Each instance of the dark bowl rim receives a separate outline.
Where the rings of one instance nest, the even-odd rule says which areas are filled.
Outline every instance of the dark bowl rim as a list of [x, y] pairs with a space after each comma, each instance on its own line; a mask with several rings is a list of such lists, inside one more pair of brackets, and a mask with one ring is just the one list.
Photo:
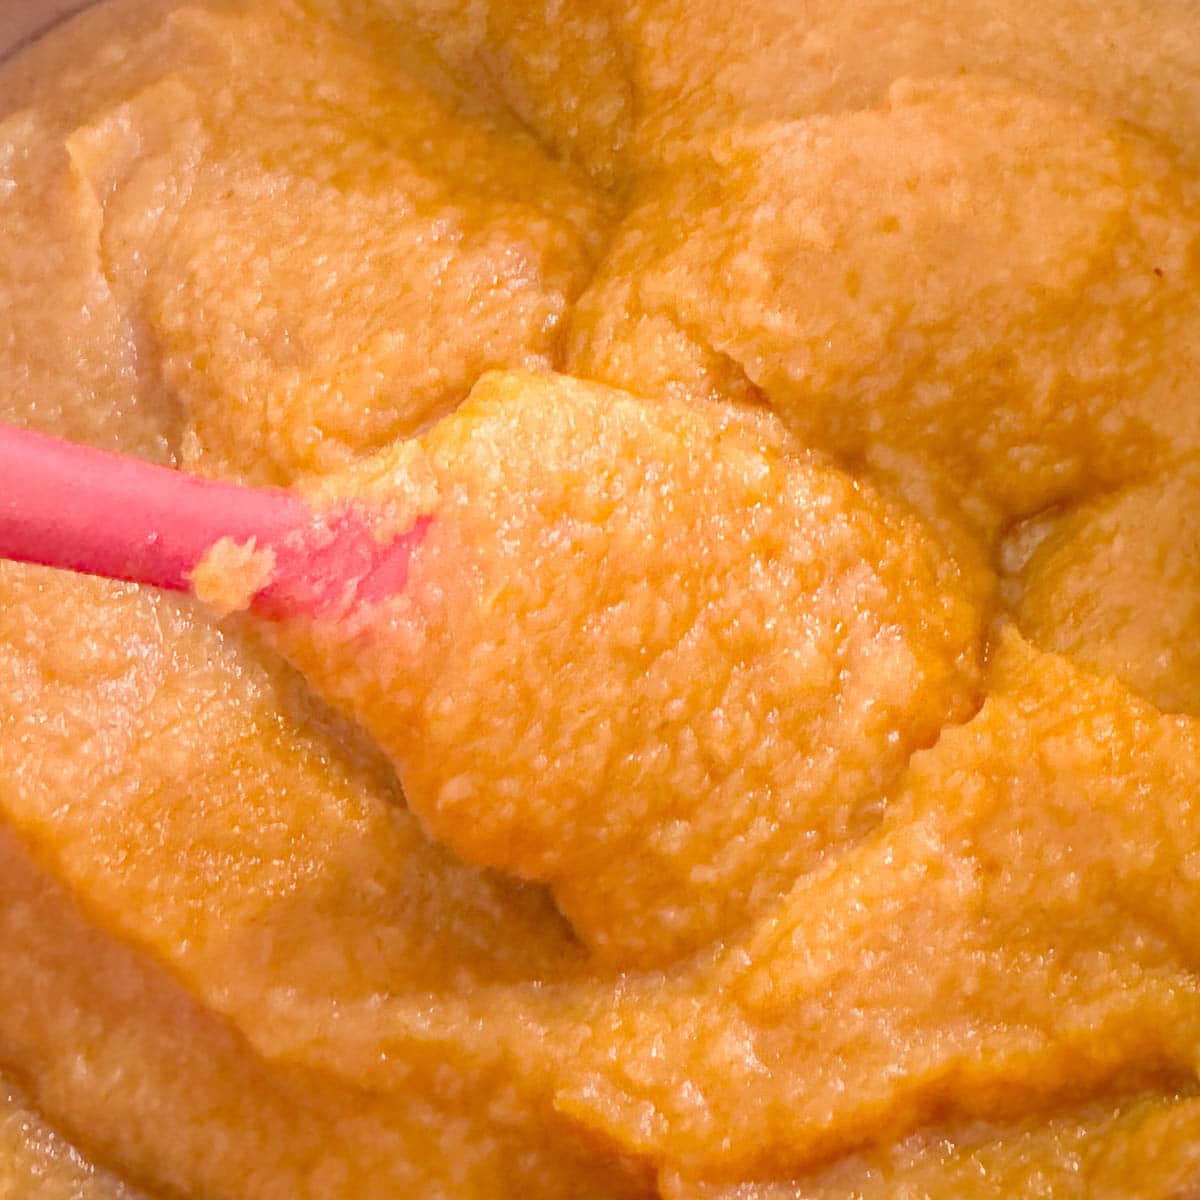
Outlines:
[[31, 46], [56, 28], [66, 23], [86, 10], [95, 6], [97, 0], [80, 0], [80, 2], [60, 12], [40, 26], [18, 38], [14, 43], [0, 50], [0, 65], [4, 64]]

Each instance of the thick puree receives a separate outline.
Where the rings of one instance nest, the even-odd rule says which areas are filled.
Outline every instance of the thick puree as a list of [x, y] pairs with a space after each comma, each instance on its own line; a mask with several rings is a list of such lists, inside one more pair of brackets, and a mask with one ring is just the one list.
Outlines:
[[812, 0], [104, 0], [0, 67], [0, 418], [197, 472], [301, 488], [314, 504], [359, 504], [385, 538], [424, 522], [405, 591], [382, 604], [269, 627], [240, 610], [272, 566], [253, 547], [222, 543], [197, 576], [201, 601], [0, 563], [0, 1198], [362, 1200], [415, 1196], [501, 1200], [825, 1200], [1186, 1197], [1200, 1190], [1200, 183], [1200, 24], [1192, 0]]

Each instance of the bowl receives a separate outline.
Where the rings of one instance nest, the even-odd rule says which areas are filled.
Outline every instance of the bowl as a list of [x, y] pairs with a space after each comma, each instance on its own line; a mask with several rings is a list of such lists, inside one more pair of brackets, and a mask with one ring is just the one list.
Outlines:
[[90, 7], [94, 0], [0, 0], [0, 60], [7, 57], [74, 13]]

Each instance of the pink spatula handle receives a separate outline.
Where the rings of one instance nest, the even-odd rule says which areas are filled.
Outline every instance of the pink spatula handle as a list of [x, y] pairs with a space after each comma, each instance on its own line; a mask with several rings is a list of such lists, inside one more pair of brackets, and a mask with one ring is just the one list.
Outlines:
[[295, 495], [280, 489], [253, 488], [205, 479], [12, 426], [0, 425], [0, 557], [179, 591], [191, 590], [190, 575], [212, 544], [225, 537], [275, 551], [277, 573], [254, 606], [269, 616], [318, 612], [349, 601], [377, 601], [404, 587], [410, 553], [428, 523], [419, 520], [410, 534], [383, 545], [374, 538], [365, 515], [352, 509], [316, 515]]
[[249, 488], [203, 479], [31, 431], [0, 425], [0, 557], [178, 590], [190, 589], [189, 576], [205, 553], [221, 537], [274, 543], [313, 520], [312, 515], [296, 497], [282, 490]]

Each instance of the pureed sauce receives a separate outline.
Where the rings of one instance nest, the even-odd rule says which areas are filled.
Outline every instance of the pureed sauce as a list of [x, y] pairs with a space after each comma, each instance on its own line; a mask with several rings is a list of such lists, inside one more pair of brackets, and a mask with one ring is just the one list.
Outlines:
[[0, 414], [5, 419], [218, 476], [433, 518], [407, 586], [370, 637], [344, 620], [271, 633], [138, 588], [0, 565], [0, 1068], [0, 1184], [23, 1196], [353, 1197], [720, 1198], [1177, 1196], [1200, 1176], [1198, 893], [1200, 425], [1200, 27], [1190, 2], [1061, 3], [1045, 15], [1016, 0], [591, 4], [113, 3], [56, 30], [0, 74]]

